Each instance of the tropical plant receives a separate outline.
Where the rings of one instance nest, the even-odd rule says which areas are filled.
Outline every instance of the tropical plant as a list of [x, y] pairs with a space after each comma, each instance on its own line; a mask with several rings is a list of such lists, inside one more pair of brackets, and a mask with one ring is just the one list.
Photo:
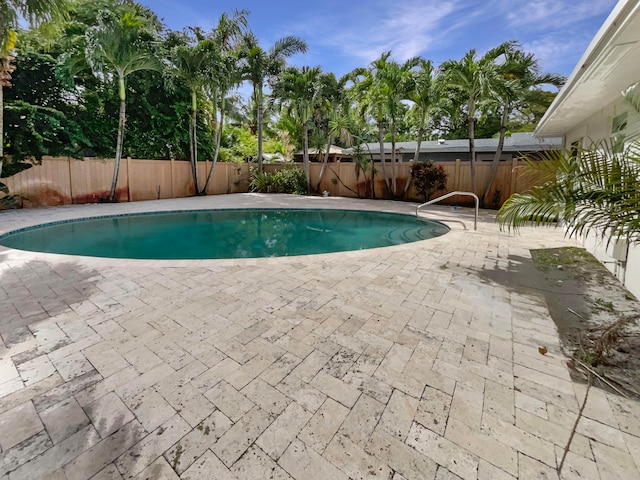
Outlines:
[[250, 184], [250, 190], [263, 193], [278, 193], [297, 194], [302, 195], [307, 193], [307, 187], [306, 176], [304, 172], [295, 166], [289, 166], [271, 173], [261, 172], [255, 167], [252, 168], [250, 174], [251, 179]]
[[321, 183], [325, 174], [330, 154], [330, 149], [337, 137], [348, 146], [352, 146], [352, 135], [353, 127], [349, 113], [349, 105], [346, 93], [345, 85], [348, 80], [348, 76], [337, 79], [333, 73], [323, 73], [320, 79], [320, 107], [318, 111], [320, 118], [317, 122], [323, 125], [326, 138], [322, 164], [315, 190], [319, 193]]
[[[409, 88], [407, 97], [413, 104], [409, 113], [416, 119], [415, 123], [417, 127], [416, 146], [413, 161], [418, 162], [422, 142], [425, 136], [427, 123], [430, 114], [438, 103], [438, 92], [436, 87], [437, 83], [434, 79], [434, 71], [431, 61], [420, 59], [418, 65], [418, 69], [414, 70], [411, 87]], [[405, 196], [410, 186], [413, 172], [412, 168], [407, 179], [404, 190]]]
[[[190, 93], [190, 104], [189, 145], [192, 176], [196, 196], [205, 194], [218, 156], [225, 113], [225, 100], [230, 89], [239, 82], [239, 77], [236, 59], [232, 52], [235, 40], [241, 33], [247, 22], [247, 11], [235, 11], [231, 16], [225, 13], [220, 16], [216, 28], [206, 36], [197, 28], [190, 29], [184, 33], [182, 42], [171, 49], [169, 75], [170, 85], [179, 85], [187, 88]], [[198, 177], [198, 149], [197, 122], [198, 100], [204, 96], [208, 97], [212, 124], [218, 124], [213, 133], [215, 149], [212, 153], [213, 162], [202, 189]]]
[[557, 74], [541, 73], [538, 62], [534, 55], [515, 48], [515, 44], [505, 51], [503, 63], [499, 65], [499, 72], [504, 82], [503, 87], [496, 89], [494, 98], [489, 98], [486, 103], [496, 105], [500, 118], [499, 142], [491, 166], [490, 172], [484, 187], [481, 199], [484, 205], [489, 203], [490, 192], [498, 171], [509, 119], [511, 114], [516, 108], [535, 102], [539, 98], [533, 88], [543, 85], [552, 85], [559, 88], [564, 84], [565, 77]]
[[[524, 193], [512, 195], [498, 212], [498, 219], [503, 227], [516, 229], [530, 222], [536, 225], [557, 222], [565, 227], [568, 235], [585, 235], [594, 234], [610, 242], [621, 238], [634, 243], [640, 242], [640, 134], [636, 133], [628, 137], [617, 134], [608, 139], [597, 141], [586, 147], [564, 151], [544, 151], [542, 161], [526, 160], [526, 167], [529, 174], [536, 175], [539, 185]], [[636, 113], [640, 115], [640, 82], [628, 88], [622, 95]]]
[[263, 126], [264, 107], [264, 88], [268, 82], [273, 82], [285, 67], [287, 58], [297, 53], [304, 53], [307, 49], [306, 41], [294, 36], [288, 36], [277, 40], [271, 48], [264, 50], [253, 33], [249, 32], [242, 37], [239, 55], [242, 62], [242, 79], [250, 82], [253, 89], [252, 100], [256, 107], [256, 121], [258, 144], [257, 162], [259, 170], [262, 171]]
[[[7, 178], [7, 169], [3, 175], [5, 141], [4, 136], [4, 100], [3, 96], [5, 87], [11, 87], [11, 74], [16, 69], [12, 63], [13, 59], [12, 53], [16, 45], [16, 32], [20, 17], [25, 18], [32, 25], [37, 25], [55, 18], [64, 16], [66, 0], [30, 0], [26, 1], [16, 0], [0, 0], [0, 178]], [[21, 169], [29, 168], [24, 163], [14, 161], [18, 165], [22, 165]], [[0, 191], [7, 191], [6, 186], [0, 182]]]
[[510, 41], [501, 44], [478, 58], [475, 48], [466, 53], [461, 60], [446, 60], [440, 67], [441, 73], [440, 78], [446, 88], [451, 92], [451, 96], [458, 99], [465, 110], [467, 119], [470, 156], [470, 164], [472, 191], [477, 194], [476, 163], [475, 138], [475, 126], [478, 103], [485, 99], [494, 98], [498, 95], [500, 90], [505, 88], [505, 82], [500, 73], [500, 67], [496, 61], [515, 46], [516, 42]]
[[219, 52], [212, 41], [203, 37], [199, 30], [192, 30], [195, 35], [185, 32], [184, 36], [185, 42], [172, 48], [170, 54], [170, 65], [168, 69], [169, 85], [178, 84], [188, 89], [190, 97], [189, 120], [189, 147], [192, 178], [196, 195], [201, 194], [198, 175], [198, 149], [197, 126], [198, 99], [201, 95], [205, 84], [210, 83], [211, 65], [220, 63]]
[[321, 96], [321, 86], [320, 79], [322, 73], [320, 67], [304, 67], [300, 69], [292, 67], [282, 73], [278, 81], [273, 88], [273, 98], [284, 114], [294, 118], [302, 128], [303, 162], [307, 185], [307, 193], [310, 189], [309, 141], [310, 123], [320, 107], [322, 101]]
[[[395, 147], [397, 128], [397, 124], [407, 108], [402, 101], [408, 98], [412, 83], [412, 70], [421, 63], [418, 57], [411, 58], [402, 64], [390, 60], [391, 52], [385, 52], [366, 69], [362, 68], [355, 69], [349, 76], [354, 82], [353, 90], [360, 106], [360, 111], [363, 116], [368, 116], [374, 120], [377, 126], [382, 172], [388, 193], [392, 197], [397, 196], [396, 159]], [[384, 150], [385, 127], [388, 127], [391, 138], [392, 147], [391, 156], [391, 176], [387, 175], [386, 162], [386, 154]]]
[[117, 13], [105, 11], [99, 16], [97, 25], [86, 32], [86, 48], [85, 53], [87, 61], [95, 75], [106, 80], [113, 74], [117, 82], [120, 105], [119, 111], [114, 171], [109, 198], [113, 202], [116, 198], [116, 189], [122, 153], [126, 113], [126, 78], [133, 73], [148, 70], [161, 72], [162, 65], [153, 51], [152, 36], [145, 29], [149, 27], [149, 22], [136, 11], [135, 7], [129, 7]]
[[526, 166], [529, 172], [537, 175], [541, 184], [524, 193], [512, 195], [498, 212], [498, 219], [503, 226], [516, 229], [529, 222], [537, 225], [559, 221], [567, 230], [568, 235], [587, 235], [593, 233], [610, 240], [622, 238], [635, 242], [640, 241], [640, 142], [636, 141], [625, 146], [621, 152], [616, 140], [599, 141], [577, 152], [553, 151], [544, 152], [542, 161], [526, 160]]
[[413, 184], [418, 193], [422, 196], [424, 202], [428, 201], [435, 192], [446, 189], [447, 179], [448, 176], [444, 169], [441, 165], [436, 165], [432, 160], [425, 162], [416, 162], [412, 165], [411, 172], [411, 176]]

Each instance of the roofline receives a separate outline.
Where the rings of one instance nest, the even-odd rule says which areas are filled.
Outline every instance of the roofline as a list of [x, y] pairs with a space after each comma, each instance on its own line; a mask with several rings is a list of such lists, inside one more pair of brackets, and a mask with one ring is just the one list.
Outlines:
[[533, 133], [537, 137], [564, 136], [564, 132], [555, 134], [551, 132], [543, 134], [539, 131], [543, 130], [545, 125], [580, 83], [583, 77], [590, 69], [608, 45], [610, 41], [626, 24], [622, 20], [631, 18], [631, 13], [640, 8], [640, 2], [637, 0], [620, 0], [618, 2], [583, 54], [567, 81], [541, 119]]

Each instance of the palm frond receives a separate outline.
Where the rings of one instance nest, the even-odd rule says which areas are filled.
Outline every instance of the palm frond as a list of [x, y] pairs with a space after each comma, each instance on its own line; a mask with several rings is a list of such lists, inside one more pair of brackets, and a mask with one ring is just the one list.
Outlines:
[[640, 144], [636, 142], [629, 143], [622, 151], [618, 150], [613, 139], [596, 142], [574, 155], [568, 151], [546, 151], [541, 161], [530, 160], [525, 163], [525, 169], [542, 179], [542, 185], [522, 194], [516, 194], [507, 200], [498, 213], [498, 220], [503, 228], [516, 229], [530, 222], [536, 225], [557, 221], [562, 223], [569, 235], [581, 235], [594, 234], [609, 241], [622, 238], [634, 242], [640, 242]]

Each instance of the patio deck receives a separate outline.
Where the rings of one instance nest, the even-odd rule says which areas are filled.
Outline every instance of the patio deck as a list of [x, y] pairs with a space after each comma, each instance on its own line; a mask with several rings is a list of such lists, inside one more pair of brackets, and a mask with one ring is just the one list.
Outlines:
[[[380, 249], [286, 258], [190, 261], [138, 261], [41, 254], [0, 248], [0, 480], [35, 479], [322, 479], [553, 479], [586, 388], [571, 381], [555, 328], [540, 292], [494, 283], [490, 272], [514, 272], [530, 258], [529, 249], [570, 245], [558, 230], [524, 229], [519, 237], [499, 232], [491, 212], [482, 212], [477, 233], [452, 222], [450, 234], [426, 241]], [[562, 479], [640, 479], [640, 405], [593, 388], [564, 466]], [[347, 199], [243, 194], [110, 205], [83, 205], [0, 213], [0, 232], [54, 220], [139, 211], [256, 206], [355, 208], [413, 213], [414, 204]], [[426, 211], [472, 225], [471, 211], [437, 207]], [[538, 354], [539, 344], [550, 349], [546, 356]]]

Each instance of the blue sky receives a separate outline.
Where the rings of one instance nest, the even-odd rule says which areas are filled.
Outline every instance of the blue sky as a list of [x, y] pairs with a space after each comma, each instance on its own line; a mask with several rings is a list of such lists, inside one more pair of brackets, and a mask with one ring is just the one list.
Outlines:
[[392, 50], [393, 58], [399, 61], [418, 55], [431, 60], [437, 65], [448, 59], [457, 59], [474, 47], [480, 54], [506, 40], [518, 40], [526, 51], [536, 54], [544, 70], [568, 76], [591, 40], [615, 5], [615, 0], [320, 0], [181, 0], [140, 0], [157, 13], [169, 28], [178, 29], [188, 26], [213, 27], [222, 12], [241, 8], [248, 10], [250, 26], [265, 48], [279, 38], [295, 34], [309, 42], [309, 52], [291, 59], [290, 64], [319, 66], [340, 76], [356, 67], [365, 66], [385, 51]]

